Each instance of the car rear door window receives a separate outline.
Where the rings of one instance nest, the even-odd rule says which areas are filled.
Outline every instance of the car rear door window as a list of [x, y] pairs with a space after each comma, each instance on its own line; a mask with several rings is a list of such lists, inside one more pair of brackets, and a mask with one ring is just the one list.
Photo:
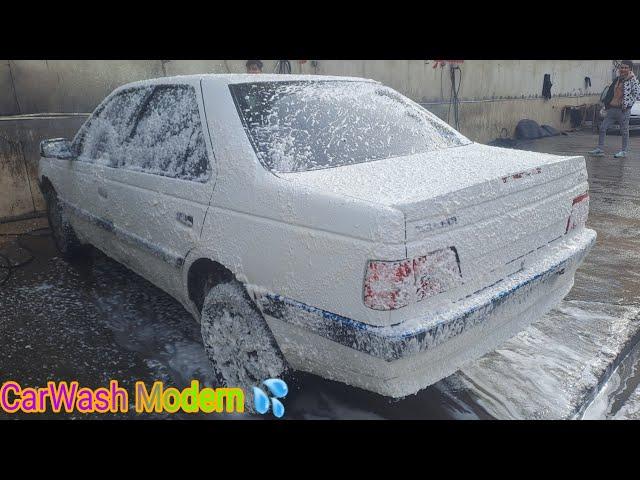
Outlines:
[[97, 110], [81, 132], [77, 141], [79, 145], [78, 158], [84, 161], [102, 164], [113, 167], [117, 166], [121, 157], [123, 144], [129, 134], [139, 107], [152, 91], [152, 87], [140, 87], [126, 90], [117, 94], [101, 106]]
[[209, 167], [195, 90], [192, 86], [182, 85], [180, 86], [161, 86], [157, 87], [142, 109], [126, 144], [123, 167], [132, 170], [187, 180], [205, 182], [209, 176]]

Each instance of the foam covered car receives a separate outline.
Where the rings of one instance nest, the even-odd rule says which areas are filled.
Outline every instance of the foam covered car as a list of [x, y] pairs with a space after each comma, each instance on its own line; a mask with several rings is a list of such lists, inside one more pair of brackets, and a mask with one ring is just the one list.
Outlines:
[[175, 297], [201, 324], [204, 345], [221, 383], [248, 388], [289, 369], [301, 370], [392, 397], [402, 397], [426, 387], [494, 348], [552, 309], [572, 288], [575, 272], [597, 237], [586, 225], [589, 197], [584, 157], [554, 155], [491, 147], [471, 141], [416, 103], [376, 81], [345, 77], [277, 75], [199, 75], [157, 79], [129, 84], [115, 90], [97, 108], [72, 141], [57, 139], [42, 141], [39, 176], [57, 246], [67, 258], [79, 253], [83, 244], [91, 244]]

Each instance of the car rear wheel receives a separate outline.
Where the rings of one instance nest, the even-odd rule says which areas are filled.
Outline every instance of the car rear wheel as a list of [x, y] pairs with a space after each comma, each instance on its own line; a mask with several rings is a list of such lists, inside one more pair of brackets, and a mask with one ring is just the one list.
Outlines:
[[82, 251], [82, 246], [66, 216], [55, 192], [52, 188], [48, 188], [43, 193], [47, 206], [47, 214], [49, 223], [56, 248], [65, 259], [70, 259], [79, 255]]
[[288, 369], [286, 362], [264, 318], [240, 283], [234, 281], [213, 286], [205, 297], [201, 317], [201, 331], [206, 352], [211, 362], [218, 381], [226, 387], [243, 387], [246, 397], [252, 397], [252, 386], [259, 386], [265, 379], [281, 377]]

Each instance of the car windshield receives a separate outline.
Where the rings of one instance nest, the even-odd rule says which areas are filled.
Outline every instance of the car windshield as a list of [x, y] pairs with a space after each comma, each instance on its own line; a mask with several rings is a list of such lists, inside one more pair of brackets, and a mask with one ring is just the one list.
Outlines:
[[284, 173], [323, 169], [408, 155], [469, 144], [469, 140], [425, 109], [393, 90], [372, 81], [311, 81], [258, 82], [229, 85], [246, 131], [260, 161], [270, 170]]

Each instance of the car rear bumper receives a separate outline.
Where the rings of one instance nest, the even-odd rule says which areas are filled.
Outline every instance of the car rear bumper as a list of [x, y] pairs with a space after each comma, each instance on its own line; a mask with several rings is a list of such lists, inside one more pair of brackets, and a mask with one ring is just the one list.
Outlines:
[[467, 298], [455, 303], [446, 311], [433, 311], [423, 317], [408, 320], [394, 326], [375, 327], [276, 295], [264, 294], [256, 298], [285, 356], [293, 368], [310, 372], [392, 397], [401, 397], [415, 392], [451, 374], [466, 363], [490, 351], [525, 328], [555, 306], [572, 288], [575, 271], [596, 240], [596, 231], [583, 229], [552, 247], [544, 258], [503, 280]]

